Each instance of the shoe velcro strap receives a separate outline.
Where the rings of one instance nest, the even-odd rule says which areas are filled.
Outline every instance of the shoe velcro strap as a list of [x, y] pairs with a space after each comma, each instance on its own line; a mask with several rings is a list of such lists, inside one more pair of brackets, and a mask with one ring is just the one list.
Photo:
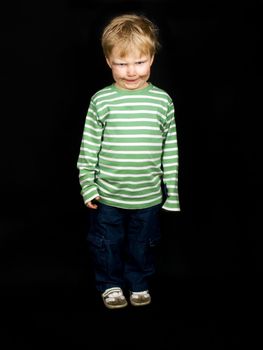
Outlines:
[[122, 292], [121, 288], [117, 287], [111, 287], [113, 288], [106, 289], [104, 293], [102, 295], [103, 297], [107, 297], [108, 295], [114, 292], [119, 292], [123, 293]]
[[145, 295], [149, 294], [148, 290], [144, 290], [146, 291], [136, 292], [132, 292], [132, 295]]

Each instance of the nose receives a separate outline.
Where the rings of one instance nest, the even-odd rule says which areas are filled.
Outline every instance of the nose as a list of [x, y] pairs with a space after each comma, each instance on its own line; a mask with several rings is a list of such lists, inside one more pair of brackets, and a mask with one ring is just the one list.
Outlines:
[[128, 76], [132, 76], [136, 75], [135, 66], [132, 64], [131, 64], [127, 66], [127, 74]]

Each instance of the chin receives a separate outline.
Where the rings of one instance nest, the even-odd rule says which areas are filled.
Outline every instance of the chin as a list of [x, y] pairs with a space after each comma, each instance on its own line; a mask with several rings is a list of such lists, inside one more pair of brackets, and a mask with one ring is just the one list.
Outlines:
[[127, 84], [126, 82], [125, 87], [128, 89], [134, 90], [136, 89], [140, 89], [144, 87], [145, 85], [146, 84], [141, 85], [143, 84], [133, 83], [129, 83]]

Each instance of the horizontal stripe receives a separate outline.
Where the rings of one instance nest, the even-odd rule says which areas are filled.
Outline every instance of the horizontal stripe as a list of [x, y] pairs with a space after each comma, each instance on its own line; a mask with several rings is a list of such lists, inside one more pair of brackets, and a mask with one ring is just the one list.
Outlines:
[[110, 134], [108, 135], [107, 133], [107, 137], [119, 139], [122, 138], [130, 139], [129, 138], [133, 139], [134, 138], [151, 138], [162, 139], [162, 136], [158, 135], [154, 135], [138, 134]]
[[[151, 172], [143, 174], [134, 174], [130, 172], [129, 172], [125, 174], [120, 173], [116, 174], [117, 173], [109, 172], [104, 170], [100, 170], [100, 173], [107, 175], [109, 175], [111, 177], [116, 177], [123, 178], [121, 177], [127, 178], [131, 177], [138, 178], [138, 177], [142, 179], [144, 178], [153, 177], [151, 176], [156, 175], [156, 172]], [[161, 170], [159, 173], [161, 174]]]
[[[124, 194], [120, 192], [118, 194], [119, 197], [122, 198], [126, 198], [134, 200], [137, 199], [151, 197], [154, 195], [156, 195], [160, 196], [160, 190], [156, 190], [158, 191], [152, 191], [148, 193], [144, 194], [143, 195], [141, 191], [140, 194], [132, 194], [134, 195], [128, 194]], [[101, 195], [105, 194], [106, 196], [108, 195], [112, 195], [111, 191], [107, 190], [101, 188], [100, 191], [101, 191]]]
[[103, 152], [107, 153], [118, 154], [123, 154], [136, 155], [143, 154], [141, 155], [150, 154], [161, 154], [162, 152], [163, 151], [157, 150], [145, 151], [137, 150], [139, 151], [135, 150], [130, 151], [128, 150], [122, 151], [124, 150], [111, 150], [103, 149]]
[[[126, 127], [112, 126], [108, 126], [107, 128], [107, 132], [109, 130], [123, 130], [127, 131], [126, 130], [130, 131], [133, 130], [142, 130], [142, 127], [140, 126], [129, 126], [127, 130], [127, 125]], [[143, 126], [143, 130], [160, 130], [157, 127]]]
[[150, 103], [144, 102], [140, 102], [136, 103], [126, 102], [128, 103], [111, 104], [107, 104], [102, 107], [101, 106], [98, 110], [98, 112], [100, 112], [107, 108], [114, 107], [114, 108], [119, 107], [125, 107], [138, 106], [136, 107], [144, 106], [157, 107], [162, 109], [166, 112], [167, 110], [168, 109], [160, 104]]
[[[162, 198], [163, 197], [159, 196], [158, 197], [148, 200], [139, 201], [137, 200], [133, 201], [132, 200], [132, 204], [142, 204], [149, 203], [153, 202]], [[131, 203], [131, 202], [128, 202], [124, 200], [118, 199], [109, 198], [105, 196], [101, 197], [103, 199], [109, 200], [109, 201], [117, 203], [122, 203], [124, 204]]]
[[[125, 187], [125, 192], [141, 192], [147, 190], [152, 190], [153, 186], [154, 185], [142, 187], [139, 187], [137, 182], [133, 183], [138, 186], [136, 187], [138, 188], [133, 188]], [[122, 189], [120, 190], [119, 186], [115, 186], [111, 184], [100, 179], [99, 183], [111, 188], [118, 191], [123, 191]], [[159, 187], [160, 183], [159, 181], [156, 185], [156, 187]]]
[[[122, 96], [114, 97], [110, 99], [103, 99], [97, 102], [97, 105], [99, 105], [103, 103], [118, 101], [125, 99], [125, 100], [138, 99], [143, 99], [148, 100], [146, 99], [151, 99], [159, 101], [167, 102], [167, 99], [158, 97], [157, 96], [141, 95], [133, 95], [129, 96], [125, 95], [127, 96]], [[111, 96], [113, 96], [112, 94]]]
[[[100, 159], [112, 162], [123, 163], [128, 163], [126, 164], [133, 163], [146, 163], [150, 161], [144, 157], [143, 159], [129, 159], [125, 158], [125, 159], [116, 158], [105, 157], [101, 155], [100, 154]], [[158, 158], [154, 158], [150, 159], [152, 163], [153, 162], [160, 161], [160, 160], [159, 156]]]
[[[160, 146], [163, 144], [159, 142], [125, 142], [113, 142], [103, 141], [103, 144], [106, 145], [111, 145], [119, 147], [120, 146], [130, 146], [134, 147], [141, 146]], [[91, 141], [90, 144], [92, 144]]]
[[126, 171], [129, 170], [133, 170], [137, 171], [140, 170], [144, 170], [153, 169], [154, 167], [153, 165], [149, 166], [134, 166], [136, 167], [128, 166], [124, 166], [118, 167], [120, 166], [114, 166], [108, 165], [104, 163], [101, 163], [101, 166], [111, 169], [122, 170]]
[[116, 179], [107, 179], [107, 182], [106, 179], [102, 177], [100, 177], [97, 182], [97, 183], [101, 183], [99, 182], [103, 181], [108, 184], [113, 182], [117, 185], [118, 183], [119, 188], [122, 188], [122, 186], [129, 186], [130, 189], [133, 190], [135, 185], [136, 186], [142, 185], [144, 186], [147, 184], [152, 183], [154, 187], [154, 185], [159, 184], [160, 186], [160, 177], [158, 176], [157, 178], [142, 180], [144, 181], [140, 181], [137, 179], [132, 180], [134, 181], [123, 180], [123, 179], [119, 182], [116, 181]]
[[[154, 116], [159, 116], [164, 120], [166, 120], [166, 115], [158, 111], [150, 110], [132, 110], [128, 111], [124, 110], [111, 110], [109, 111], [108, 111], [104, 114], [101, 115], [101, 120], [103, 120], [107, 117], [117, 115], [115, 116], [122, 115], [122, 116], [126, 115], [126, 117], [129, 115], [140, 115], [144, 116], [146, 114]], [[128, 122], [133, 121], [132, 119], [124, 120], [120, 118], [120, 121], [124, 121]], [[140, 121], [146, 121], [147, 118], [141, 118]], [[153, 119], [152, 117], [151, 120], [147, 120], [150, 121], [154, 120]]]

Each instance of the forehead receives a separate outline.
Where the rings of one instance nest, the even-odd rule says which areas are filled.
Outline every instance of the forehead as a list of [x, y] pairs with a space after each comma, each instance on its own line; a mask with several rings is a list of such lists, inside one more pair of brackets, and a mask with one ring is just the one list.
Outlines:
[[143, 51], [136, 48], [132, 48], [124, 50], [120, 48], [116, 47], [114, 47], [111, 53], [110, 58], [114, 60], [138, 60], [145, 59], [150, 57], [150, 54], [146, 52], [143, 52]]

